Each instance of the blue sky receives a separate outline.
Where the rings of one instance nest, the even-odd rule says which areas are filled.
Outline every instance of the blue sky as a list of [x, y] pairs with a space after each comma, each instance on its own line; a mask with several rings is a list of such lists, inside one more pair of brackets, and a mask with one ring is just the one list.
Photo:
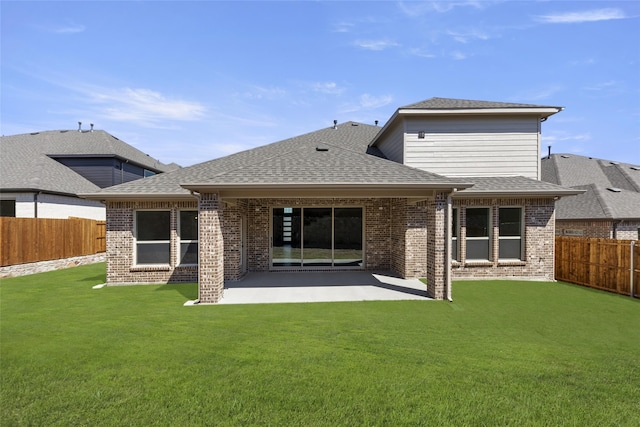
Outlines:
[[575, 1], [309, 2], [170, 2], [12, 2], [0, 2], [1, 23], [1, 134], [8, 135], [54, 129], [76, 129], [80, 120], [86, 130], [90, 122], [160, 160], [186, 166], [332, 125], [333, 120], [384, 124], [398, 107], [433, 97], [455, 98], [562, 106], [566, 109], [543, 124], [543, 153], [550, 144], [554, 153], [571, 153], [640, 164], [640, 1]]

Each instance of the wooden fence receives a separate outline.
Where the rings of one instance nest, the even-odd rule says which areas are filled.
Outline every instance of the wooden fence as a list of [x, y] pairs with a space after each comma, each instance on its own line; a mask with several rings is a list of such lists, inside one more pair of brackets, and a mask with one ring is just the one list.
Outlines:
[[[626, 295], [640, 296], [640, 250], [638, 241], [556, 236], [555, 265], [555, 278], [559, 280]], [[633, 274], [631, 271], [633, 265]]]
[[60, 219], [0, 217], [0, 266], [4, 266], [66, 258], [100, 253], [106, 250], [106, 222], [80, 218]]

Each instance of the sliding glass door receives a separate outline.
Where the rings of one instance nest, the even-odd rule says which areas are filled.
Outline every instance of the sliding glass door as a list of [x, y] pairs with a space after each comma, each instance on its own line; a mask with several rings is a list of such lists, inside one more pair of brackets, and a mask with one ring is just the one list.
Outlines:
[[357, 267], [363, 265], [363, 231], [362, 208], [333, 208], [329, 207], [315, 208], [299, 208], [286, 207], [273, 209], [272, 224], [272, 267]]

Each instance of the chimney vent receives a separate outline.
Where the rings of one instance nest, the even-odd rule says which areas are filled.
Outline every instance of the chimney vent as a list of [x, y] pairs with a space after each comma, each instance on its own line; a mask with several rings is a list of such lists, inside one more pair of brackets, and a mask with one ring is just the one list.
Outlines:
[[81, 132], [82, 130], [81, 128], [82, 122], [79, 121], [78, 124], [78, 132]]
[[550, 159], [551, 155], [551, 145], [549, 145], [548, 148], [548, 159]]
[[90, 132], [93, 132], [93, 129], [94, 125], [95, 124], [91, 123], [90, 124], [91, 129]]
[[337, 122], [338, 122], [337, 120], [333, 120], [334, 125], [333, 128], [333, 129], [337, 129]]
[[375, 121], [375, 126], [378, 126], [378, 122], [380, 121], [376, 120]]

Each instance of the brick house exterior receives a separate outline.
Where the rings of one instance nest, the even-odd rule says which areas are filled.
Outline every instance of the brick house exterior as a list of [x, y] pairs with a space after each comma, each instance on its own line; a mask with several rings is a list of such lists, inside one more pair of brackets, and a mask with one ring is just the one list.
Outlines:
[[[144, 283], [199, 282], [199, 302], [216, 303], [224, 296], [224, 282], [241, 280], [246, 272], [359, 270], [390, 271], [402, 278], [427, 278], [427, 294], [436, 299], [451, 299], [451, 279], [508, 277], [553, 280], [555, 200], [559, 197], [581, 193], [528, 177], [509, 175], [496, 177], [483, 175], [448, 177], [392, 160], [385, 131], [405, 119], [398, 112], [384, 128], [349, 122], [172, 172], [110, 188], [85, 197], [105, 201], [107, 209], [107, 281], [109, 285]], [[548, 107], [462, 101], [464, 109], [490, 110], [516, 108], [518, 115], [544, 117], [558, 111]], [[439, 112], [447, 102], [449, 107], [461, 104], [459, 100], [436, 99], [433, 106]], [[418, 110], [432, 108], [430, 103], [421, 103]]]

